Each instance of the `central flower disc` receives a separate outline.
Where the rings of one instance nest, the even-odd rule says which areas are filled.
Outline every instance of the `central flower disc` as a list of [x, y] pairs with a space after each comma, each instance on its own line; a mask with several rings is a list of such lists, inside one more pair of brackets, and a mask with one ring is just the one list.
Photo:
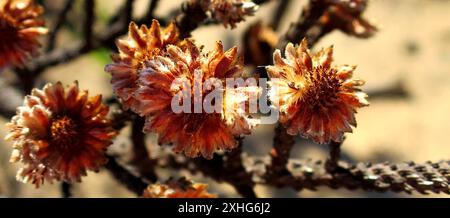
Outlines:
[[78, 144], [78, 129], [76, 124], [73, 119], [67, 116], [63, 116], [55, 119], [52, 123], [50, 128], [51, 136], [51, 140], [62, 149], [66, 149], [77, 144]]

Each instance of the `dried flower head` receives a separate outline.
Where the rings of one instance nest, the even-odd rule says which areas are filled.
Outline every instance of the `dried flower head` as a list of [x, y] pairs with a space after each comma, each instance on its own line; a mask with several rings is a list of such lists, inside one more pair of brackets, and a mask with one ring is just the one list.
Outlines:
[[80, 91], [76, 82], [66, 90], [60, 82], [53, 85], [49, 83], [42, 90], [34, 89], [31, 95], [25, 96], [24, 105], [18, 108], [17, 113], [7, 125], [11, 132], [5, 138], [12, 140], [14, 147], [10, 162], [22, 162], [25, 166], [20, 169], [17, 176], [20, 181], [32, 183], [38, 187], [46, 181], [63, 180], [68, 182], [81, 181], [81, 176], [85, 176], [87, 170], [97, 171], [106, 161], [105, 152], [116, 132], [112, 129], [110, 121], [106, 118], [109, 108], [102, 103], [100, 95], [89, 98], [87, 91]]
[[335, 28], [339, 29], [345, 33], [350, 35], [362, 38], [367, 38], [372, 36], [377, 30], [377, 28], [371, 24], [365, 19], [361, 16], [367, 7], [367, 0], [330, 0], [331, 4], [328, 9], [320, 19], [320, 23], [327, 29]]
[[241, 22], [245, 20], [245, 16], [253, 16], [258, 9], [259, 6], [250, 0], [201, 0], [201, 5], [203, 9], [211, 14], [212, 18], [222, 23], [226, 27], [231, 26], [231, 28], [235, 28], [237, 23]]
[[11, 65], [20, 67], [27, 61], [30, 56], [37, 56], [40, 45], [37, 39], [38, 37], [47, 33], [47, 29], [43, 27], [45, 22], [39, 17], [43, 12], [43, 8], [37, 4], [32, 0], [6, 0], [6, 2], [0, 2], [0, 69]]
[[137, 88], [138, 72], [144, 67], [147, 60], [151, 60], [154, 56], [164, 54], [167, 45], [180, 43], [179, 36], [179, 31], [174, 23], [169, 24], [165, 29], [161, 29], [159, 22], [157, 20], [153, 20], [150, 28], [148, 29], [146, 25], [139, 27], [133, 22], [130, 23], [128, 37], [127, 39], [118, 40], [116, 44], [120, 53], [112, 55], [112, 59], [114, 63], [106, 65], [105, 70], [113, 75], [111, 81], [115, 95], [122, 101], [123, 105], [126, 109], [130, 108], [135, 103], [134, 94]]
[[[201, 104], [212, 90], [203, 88], [195, 89], [208, 80], [216, 84], [210, 87], [225, 93], [224, 83], [226, 79], [242, 75], [242, 59], [238, 57], [236, 46], [224, 53], [222, 43], [217, 43], [216, 49], [204, 56], [192, 42], [188, 40], [184, 51], [179, 47], [172, 45], [167, 46], [168, 57], [159, 56], [147, 63], [147, 67], [140, 72], [140, 86], [136, 95], [139, 105], [135, 110], [142, 116], [146, 116], [145, 132], [155, 132], [159, 134], [159, 144], [173, 144], [175, 152], [183, 152], [190, 157], [196, 157], [200, 154], [206, 158], [211, 159], [214, 152], [218, 150], [230, 150], [237, 146], [237, 141], [235, 137], [250, 133], [250, 129], [255, 125], [245, 112], [236, 107], [233, 103], [245, 101], [248, 93], [253, 91], [252, 87], [244, 88], [240, 91], [231, 92], [214, 105], [219, 105], [219, 110], [207, 111]], [[184, 110], [174, 112], [171, 103], [174, 98], [178, 98], [176, 102], [187, 106], [189, 113]], [[219, 88], [216, 83], [220, 83]]]
[[367, 106], [366, 94], [358, 88], [364, 84], [362, 80], [351, 79], [355, 66], [343, 66], [335, 67], [331, 66], [333, 48], [331, 47], [322, 50], [315, 54], [311, 54], [307, 48], [307, 43], [304, 39], [300, 45], [295, 47], [291, 43], [286, 46], [285, 53], [286, 58], [282, 58], [279, 50], [275, 51], [274, 56], [274, 66], [267, 66], [269, 77], [272, 79], [269, 94], [272, 101], [278, 106], [281, 113], [281, 118], [280, 122], [286, 126], [289, 134], [294, 135], [299, 134], [307, 138], [311, 138], [318, 143], [326, 143], [332, 140], [338, 142], [342, 141], [344, 132], [352, 132], [351, 126], [356, 126], [355, 114], [357, 108]]
[[150, 185], [144, 190], [143, 197], [146, 198], [217, 198], [217, 194], [212, 194], [207, 191], [208, 185], [201, 183], [193, 183], [189, 181], [184, 182], [170, 182], [166, 185], [167, 184], [154, 184]]

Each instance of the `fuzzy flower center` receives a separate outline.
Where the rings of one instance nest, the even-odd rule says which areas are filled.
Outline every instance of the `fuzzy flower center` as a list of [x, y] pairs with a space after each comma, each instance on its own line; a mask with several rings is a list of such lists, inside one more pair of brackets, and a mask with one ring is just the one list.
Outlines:
[[63, 116], [56, 119], [52, 122], [50, 130], [51, 134], [51, 138], [54, 143], [62, 148], [68, 148], [72, 146], [77, 144], [78, 140], [78, 129], [76, 124], [73, 119], [72, 119], [67, 116]]
[[315, 68], [314, 70], [319, 72], [315, 72], [306, 75], [308, 82], [308, 86], [303, 91], [303, 98], [304, 103], [310, 107], [315, 111], [325, 111], [328, 109], [333, 107], [335, 103], [336, 96], [338, 93], [341, 85], [339, 79], [335, 75], [335, 71], [332, 69]]

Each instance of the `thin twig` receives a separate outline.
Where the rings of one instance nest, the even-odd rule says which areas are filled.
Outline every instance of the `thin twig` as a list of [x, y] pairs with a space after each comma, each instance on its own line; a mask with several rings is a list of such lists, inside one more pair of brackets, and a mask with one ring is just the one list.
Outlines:
[[118, 11], [118, 12], [109, 19], [107, 23], [109, 25], [119, 22], [121, 22], [120, 19], [122, 19], [122, 21], [129, 21], [125, 23], [129, 23], [132, 19], [132, 13], [130, 13], [133, 9], [134, 0], [126, 0], [125, 2]]
[[180, 37], [183, 38], [189, 37], [192, 31], [198, 27], [207, 17], [206, 13], [203, 9], [200, 4], [200, 1], [185, 1], [184, 3], [183, 1], [181, 8], [181, 12], [175, 19], [175, 21], [180, 32]]
[[125, 3], [123, 11], [123, 13], [121, 13], [123, 21], [122, 21], [125, 25], [131, 22], [132, 21], [133, 13], [133, 6], [135, 1], [133, 0], [127, 0]]
[[140, 175], [142, 177], [150, 182], [156, 182], [157, 178], [154, 169], [156, 162], [150, 158], [149, 152], [146, 147], [145, 139], [145, 135], [143, 131], [145, 120], [144, 118], [138, 116], [134, 116], [132, 123], [131, 138], [133, 145], [133, 157], [129, 164], [137, 169], [137, 171]]
[[[294, 23], [292, 23], [284, 37], [279, 43], [278, 48], [284, 48], [288, 42], [298, 43], [302, 38], [306, 37], [310, 46], [314, 44], [318, 41], [318, 37], [308, 34], [311, 28], [315, 26], [318, 20], [325, 12], [329, 5], [326, 0], [310, 0], [310, 1], [307, 7], [303, 9], [303, 11], [298, 21]], [[321, 33], [316, 33], [316, 35], [321, 35]]]
[[93, 43], [94, 37], [94, 33], [93, 31], [96, 18], [95, 15], [95, 0], [85, 0], [84, 11], [86, 12], [85, 16], [85, 20], [83, 28], [84, 38], [84, 48], [88, 50], [90, 50], [91, 47]]
[[412, 96], [411, 95], [411, 94], [405, 85], [405, 83], [402, 79], [390, 84], [390, 85], [366, 91], [370, 100], [382, 99], [391, 98], [402, 98], [406, 99]]
[[279, 0], [277, 7], [275, 11], [271, 20], [270, 25], [274, 30], [278, 30], [280, 26], [282, 19], [287, 13], [284, 12], [288, 9], [288, 8], [291, 2], [291, 0]]
[[55, 47], [57, 35], [59, 31], [63, 25], [66, 21], [67, 15], [71, 9], [73, 5], [74, 1], [72, 0], [66, 0], [62, 8], [59, 12], [56, 19], [56, 23], [54, 25], [53, 29], [50, 31], [47, 42], [47, 52], [52, 51]]
[[158, 6], [159, 0], [151, 0], [148, 7], [147, 11], [144, 17], [143, 16], [143, 20], [147, 20], [145, 21], [150, 22], [153, 17], [154, 17], [154, 13], [156, 9]]

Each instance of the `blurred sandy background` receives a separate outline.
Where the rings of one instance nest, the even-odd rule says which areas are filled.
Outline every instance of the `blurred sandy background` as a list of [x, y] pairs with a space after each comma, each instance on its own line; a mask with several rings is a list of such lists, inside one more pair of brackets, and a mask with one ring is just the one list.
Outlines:
[[[358, 64], [355, 76], [366, 80], [365, 90], [371, 90], [388, 86], [400, 80], [404, 83], [411, 97], [405, 99], [391, 98], [373, 100], [370, 107], [364, 108], [357, 114], [358, 127], [353, 133], [348, 135], [343, 147], [346, 158], [355, 161], [408, 161], [423, 162], [429, 160], [436, 161], [450, 158], [450, 147], [448, 138], [450, 130], [450, 0], [371, 0], [365, 16], [379, 27], [379, 31], [373, 38], [362, 40], [347, 36], [340, 32], [334, 32], [324, 38], [315, 48], [335, 44], [335, 64]], [[103, 65], [109, 62], [109, 51], [100, 50], [89, 54], [70, 63], [49, 69], [44, 76], [46, 80], [53, 81], [62, 80], [65, 84], [77, 79], [82, 89], [89, 89], [90, 93], [100, 93], [107, 97], [111, 95], [109, 75], [103, 71]], [[36, 190], [32, 185], [22, 184], [15, 181], [16, 166], [8, 163], [11, 144], [1, 139], [0, 144], [0, 196], [13, 197], [60, 197], [59, 184], [48, 185]], [[276, 4], [270, 3], [261, 7], [256, 16], [241, 24], [234, 30], [224, 29], [221, 25], [201, 28], [192, 33], [198, 44], [203, 44], [210, 49], [215, 41], [222, 40], [227, 48], [235, 41], [240, 44], [241, 34], [248, 25], [259, 19], [266, 20]], [[120, 185], [105, 170], [98, 173], [90, 173], [81, 183], [74, 186], [74, 197], [131, 197], [135, 196]], [[275, 189], [257, 185], [257, 193], [263, 197], [362, 197], [366, 196], [375, 197], [410, 196], [399, 194], [388, 193], [382, 194], [321, 188], [318, 192], [304, 191], [297, 193], [289, 189]], [[271, 126], [263, 126], [245, 140], [245, 149], [253, 155], [264, 155], [270, 148], [272, 140]], [[326, 150], [324, 146], [309, 144], [303, 140], [299, 140], [299, 144], [292, 154], [292, 158], [307, 157], [318, 159], [326, 159]], [[106, 19], [122, 4], [121, 0], [97, 1], [98, 20]], [[294, 0], [282, 22], [281, 33], [285, 32], [289, 23], [298, 17], [305, 0]], [[77, 34], [69, 28], [58, 38], [60, 47], [71, 47], [77, 39]], [[163, 15], [179, 6], [181, 0], [174, 1], [162, 0], [157, 11], [157, 15]], [[238, 196], [230, 186], [211, 182], [212, 190], [224, 196]], [[147, 0], [138, 0], [136, 6], [136, 14], [143, 13], [148, 3]], [[71, 14], [71, 19], [76, 20], [80, 15], [80, 1]], [[61, 6], [63, 1], [46, 0], [54, 10]], [[153, 149], [160, 149], [154, 145], [154, 137], [150, 136], [147, 145]], [[5, 136], [4, 119], [0, 123], [0, 138]], [[166, 170], [158, 170], [159, 175], [167, 176], [171, 173]], [[115, 146], [127, 146], [126, 142], [117, 142]], [[100, 23], [96, 31], [101, 31], [103, 27]], [[447, 197], [442, 195], [429, 195], [433, 197]], [[208, 181], [199, 177], [199, 181]]]

